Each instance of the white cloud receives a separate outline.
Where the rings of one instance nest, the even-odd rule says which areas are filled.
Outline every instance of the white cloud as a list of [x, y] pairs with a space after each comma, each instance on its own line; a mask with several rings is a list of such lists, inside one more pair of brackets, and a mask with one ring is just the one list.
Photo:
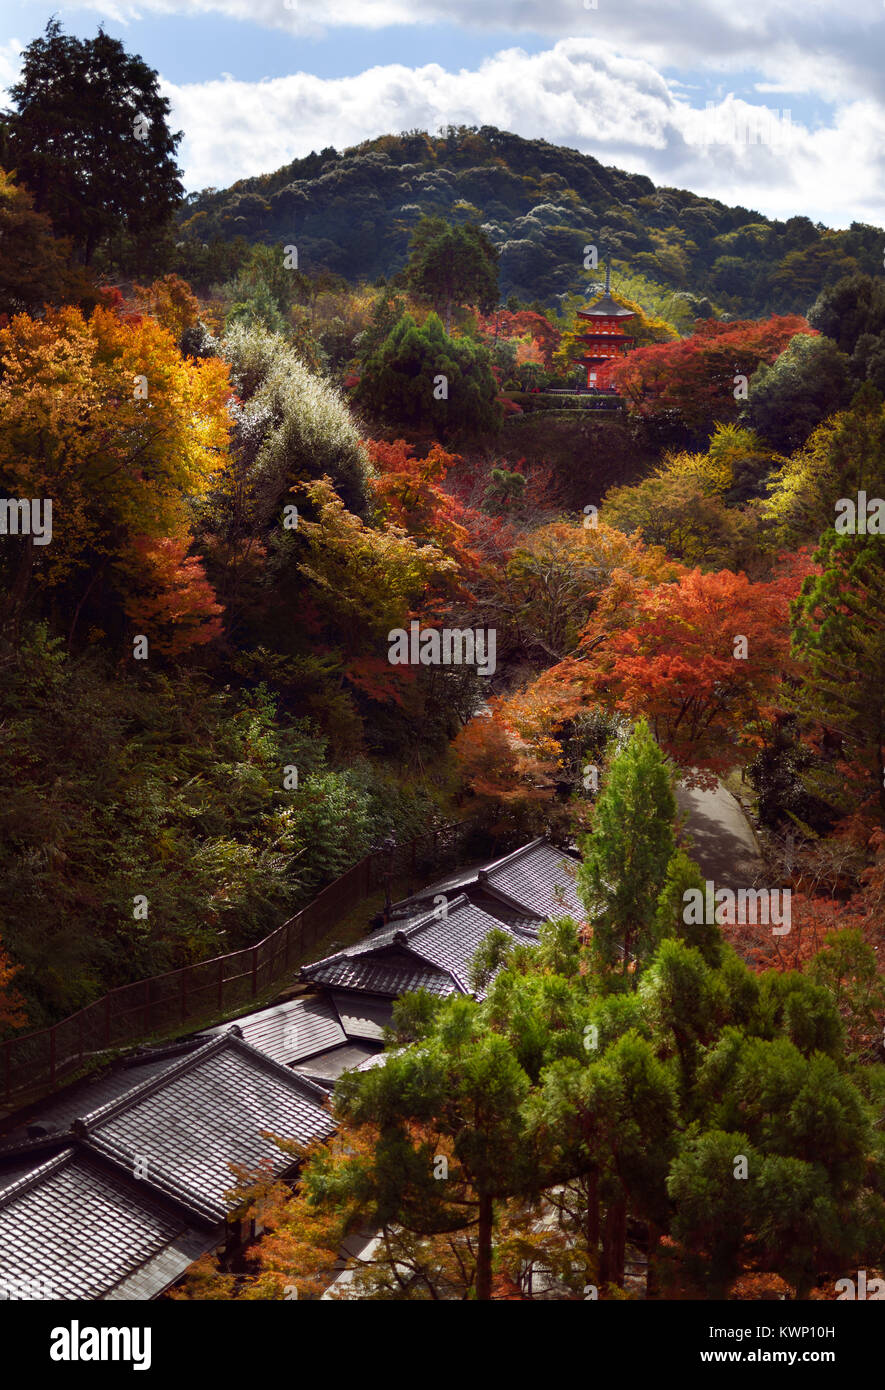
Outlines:
[[22, 44], [15, 40], [11, 40], [5, 43], [0, 42], [0, 101], [2, 101], [9, 86], [16, 81], [20, 71], [21, 61]]
[[[322, 78], [303, 72], [255, 83], [226, 78], [194, 84], [162, 84], [173, 105], [172, 124], [186, 133], [180, 153], [187, 189], [227, 185], [240, 178], [270, 172], [294, 158], [331, 145], [340, 150], [380, 134], [414, 128], [434, 131], [444, 124], [486, 124], [581, 150], [608, 164], [648, 175], [657, 183], [682, 188], [779, 217], [803, 214], [837, 227], [855, 220], [884, 224], [885, 109], [873, 99], [859, 98], [839, 105], [828, 126], [811, 131], [795, 124], [790, 142], [778, 138], [773, 144], [705, 143], [710, 114], [690, 107], [681, 84], [668, 81], [649, 60], [621, 55], [611, 43], [571, 37], [534, 56], [516, 47], [501, 51], [471, 70], [449, 71], [437, 64], [377, 66], [345, 78]], [[761, 132], [757, 115], [766, 108], [726, 96], [715, 106], [716, 132], [731, 128], [732, 118]], [[0, 44], [0, 91], [18, 73], [20, 43]]]
[[[572, 147], [655, 180], [783, 217], [801, 213], [838, 226], [854, 220], [885, 222], [881, 193], [885, 114], [874, 101], [856, 101], [839, 108], [831, 127], [813, 131], [794, 124], [789, 141], [775, 122], [773, 144], [703, 143], [710, 116], [689, 106], [648, 61], [620, 56], [609, 44], [569, 38], [534, 56], [517, 49], [503, 50], [474, 69], [451, 73], [434, 63], [413, 69], [401, 65], [377, 66], [349, 78], [323, 79], [303, 72], [254, 84], [230, 80], [164, 88], [173, 102], [173, 121], [187, 133], [182, 151], [187, 187], [224, 186], [236, 179], [270, 171], [300, 155], [331, 145], [339, 150], [379, 134], [414, 128], [435, 129], [447, 123], [486, 124]], [[732, 128], [732, 116], [765, 140], [767, 131], [756, 123], [761, 108], [729, 97], [717, 105], [720, 123], [713, 134]]]
[[[800, 90], [811, 90], [830, 100], [849, 100], [855, 95], [885, 95], [885, 78], [881, 56], [885, 27], [885, 8], [880, 0], [854, 0], [840, 7], [831, 0], [769, 0], [744, 4], [737, 0], [599, 0], [595, 10], [579, 0], [85, 0], [87, 8], [116, 19], [137, 18], [145, 14], [222, 14], [263, 27], [301, 35], [323, 33], [345, 26], [359, 29], [446, 24], [478, 31], [542, 34], [555, 39], [571, 36], [598, 38], [665, 68], [716, 67], [725, 72], [752, 68], [778, 83], [788, 71]], [[68, 0], [71, 7], [83, 10], [84, 0]]]

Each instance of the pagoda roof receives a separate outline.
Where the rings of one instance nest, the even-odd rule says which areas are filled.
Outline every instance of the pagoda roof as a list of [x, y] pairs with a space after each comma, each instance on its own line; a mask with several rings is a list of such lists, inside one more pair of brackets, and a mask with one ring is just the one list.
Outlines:
[[634, 318], [635, 313], [618, 304], [608, 292], [590, 307], [578, 310], [578, 315], [582, 317], [619, 318]]

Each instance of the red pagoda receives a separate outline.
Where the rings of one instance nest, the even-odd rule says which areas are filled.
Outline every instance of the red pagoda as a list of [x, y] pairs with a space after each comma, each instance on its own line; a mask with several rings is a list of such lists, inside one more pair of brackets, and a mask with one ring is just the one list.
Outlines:
[[578, 360], [587, 370], [587, 389], [617, 391], [610, 378], [615, 362], [632, 348], [633, 340], [622, 333], [623, 324], [636, 316], [633, 312], [621, 306], [610, 295], [610, 266], [607, 266], [604, 295], [589, 308], [578, 310], [578, 318], [587, 320], [591, 330], [578, 336], [586, 346], [585, 354]]

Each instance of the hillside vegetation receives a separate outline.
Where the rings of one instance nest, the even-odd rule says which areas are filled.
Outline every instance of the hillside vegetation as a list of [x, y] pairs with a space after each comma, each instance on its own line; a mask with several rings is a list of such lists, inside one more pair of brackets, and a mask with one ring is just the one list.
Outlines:
[[324, 268], [354, 280], [394, 276], [406, 263], [410, 236], [422, 216], [440, 215], [452, 221], [479, 222], [500, 253], [500, 292], [550, 307], [563, 294], [585, 288], [584, 246], [595, 243], [623, 266], [690, 298], [689, 308], [706, 298], [724, 311], [742, 316], [805, 311], [821, 287], [855, 271], [879, 272], [883, 233], [876, 227], [854, 222], [848, 231], [831, 231], [799, 215], [783, 222], [680, 189], [657, 187], [649, 178], [604, 166], [589, 154], [485, 127], [453, 127], [435, 137], [420, 131], [378, 137], [342, 152], [326, 147], [268, 174], [190, 195], [180, 213], [180, 236], [194, 243], [192, 271], [200, 268], [201, 245], [240, 237], [269, 244], [295, 241], [305, 270]]

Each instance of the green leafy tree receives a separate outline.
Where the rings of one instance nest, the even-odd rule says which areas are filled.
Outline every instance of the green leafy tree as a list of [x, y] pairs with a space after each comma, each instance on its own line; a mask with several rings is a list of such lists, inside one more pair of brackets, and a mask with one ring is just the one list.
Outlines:
[[841, 737], [845, 773], [860, 785], [862, 798], [871, 799], [885, 812], [885, 569], [882, 549], [885, 537], [838, 534], [832, 529], [825, 532], [815, 558], [823, 572], [808, 577], [792, 609], [794, 650], [807, 661], [809, 670], [800, 699], [807, 714], [823, 721]]
[[885, 496], [885, 410], [881, 395], [871, 383], [864, 383], [857, 391], [849, 408], [824, 421], [812, 434], [804, 446], [795, 452], [768, 480], [768, 497], [763, 506], [764, 516], [775, 523], [781, 543], [813, 542], [837, 520], [836, 503], [843, 498], [856, 498], [857, 491], [865, 491], [870, 498]]
[[704, 1048], [715, 1038], [717, 1026], [727, 1014], [725, 995], [717, 972], [707, 965], [699, 950], [669, 937], [661, 943], [643, 978], [640, 991], [644, 1011], [652, 1026], [660, 1050], [665, 1056], [675, 1058], [682, 1090], [683, 1104], [688, 1104]]
[[396, 1222], [412, 1232], [430, 1234], [476, 1226], [476, 1299], [491, 1299], [495, 1205], [523, 1188], [531, 1162], [521, 1107], [530, 1085], [507, 1039], [484, 1028], [474, 1001], [458, 997], [446, 1002], [433, 1020], [433, 1028], [417, 1046], [389, 1055], [384, 1065], [363, 1073], [346, 1073], [336, 1088], [336, 1110], [353, 1123], [380, 1126], [372, 1173], [360, 1172], [363, 1204], [370, 1204], [379, 1223]]
[[502, 416], [486, 349], [469, 339], [450, 339], [437, 315], [432, 312], [420, 327], [408, 312], [402, 316], [379, 349], [367, 359], [356, 397], [376, 415], [399, 425], [432, 429], [436, 437], [445, 438], [461, 433], [497, 430]]
[[721, 957], [721, 935], [715, 923], [686, 923], [684, 909], [685, 893], [690, 890], [704, 891], [705, 881], [699, 868], [683, 849], [677, 848], [668, 862], [665, 880], [657, 901], [655, 920], [655, 939], [675, 937], [698, 950], [707, 964], [714, 967], [719, 964]]
[[828, 416], [848, 405], [851, 394], [848, 359], [830, 338], [798, 333], [773, 364], [760, 364], [750, 380], [748, 403], [744, 413], [749, 424], [777, 450], [789, 452], [802, 445], [815, 427]]
[[835, 342], [841, 351], [851, 357], [860, 339], [866, 335], [878, 337], [885, 333], [885, 287], [880, 276], [856, 273], [844, 277], [822, 291], [809, 312], [809, 322], [823, 334]]
[[424, 217], [412, 234], [406, 277], [408, 286], [417, 297], [433, 306], [438, 314], [445, 317], [446, 333], [451, 332], [452, 306], [473, 305], [488, 313], [498, 301], [497, 251], [481, 229], [471, 222], [455, 227], [438, 217]]
[[755, 1174], [761, 1162], [744, 1133], [709, 1129], [690, 1134], [672, 1165], [667, 1182], [668, 1191], [675, 1207], [673, 1231], [687, 1251], [687, 1271], [704, 1282], [711, 1296], [723, 1298], [739, 1267], [739, 1259], [751, 1210], [748, 1182], [735, 1179], [735, 1156], [743, 1155]]
[[614, 1042], [596, 1062], [571, 1058], [553, 1063], [543, 1071], [540, 1087], [527, 1106], [534, 1141], [555, 1172], [583, 1183], [583, 1241], [593, 1274], [596, 1252], [601, 1247], [597, 1278], [601, 1285], [623, 1284], [628, 1210], [652, 1225], [652, 1246], [668, 1218], [666, 1184], [669, 1163], [676, 1152], [677, 1095], [672, 1076], [647, 1041], [632, 1030]]

